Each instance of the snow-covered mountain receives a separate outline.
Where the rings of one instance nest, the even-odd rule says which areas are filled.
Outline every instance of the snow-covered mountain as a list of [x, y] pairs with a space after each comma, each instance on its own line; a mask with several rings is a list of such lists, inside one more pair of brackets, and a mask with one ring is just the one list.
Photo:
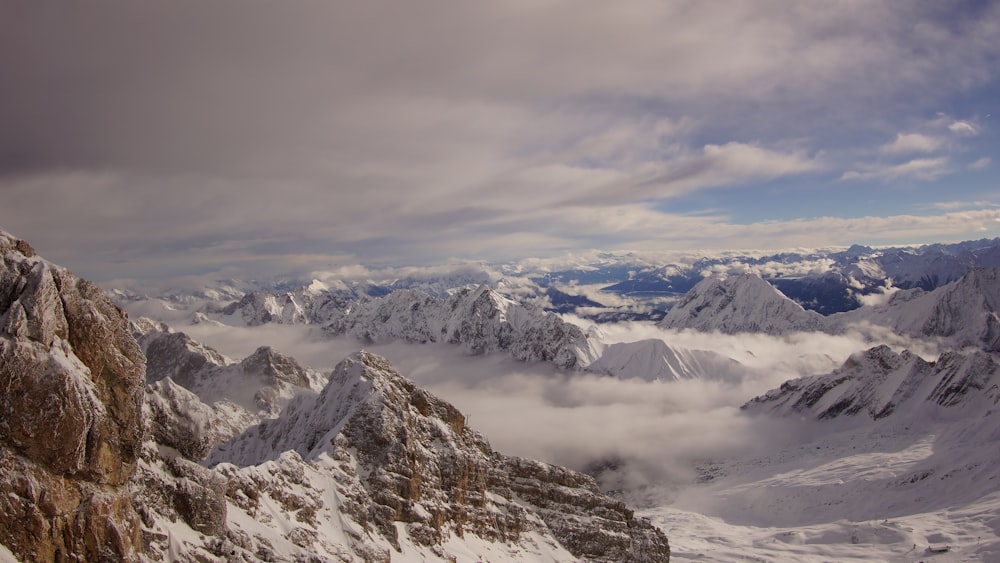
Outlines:
[[[269, 306], [270, 322], [285, 321], [296, 312], [283, 310], [288, 295], [302, 308], [308, 309], [308, 301], [332, 296], [342, 301], [381, 297], [398, 290], [417, 290], [443, 300], [456, 291], [487, 285], [525, 304], [532, 304], [562, 313], [574, 313], [591, 319], [646, 320], [661, 318], [662, 310], [707, 277], [755, 272], [803, 307], [827, 315], [859, 308], [865, 296], [891, 288], [904, 289], [920, 288], [929, 291], [956, 280], [974, 267], [1000, 267], [1000, 238], [957, 243], [894, 248], [852, 247], [848, 249], [821, 249], [766, 253], [729, 252], [714, 256], [695, 255], [645, 256], [635, 253], [597, 253], [551, 261], [532, 259], [510, 264], [469, 264], [444, 267], [345, 271], [340, 275], [318, 272], [319, 278], [285, 279], [273, 281], [177, 279], [175, 285], [119, 280], [107, 286], [115, 301], [122, 304], [159, 298], [174, 306], [238, 302], [250, 294], [271, 294], [279, 301]], [[261, 322], [250, 315], [247, 323]]]
[[[443, 300], [416, 290], [400, 290], [380, 298], [367, 298], [348, 302], [327, 300], [312, 302], [312, 314], [306, 316], [304, 322], [321, 325], [324, 332], [332, 336], [348, 335], [364, 343], [383, 343], [397, 341], [416, 343], [441, 342], [460, 345], [473, 354], [506, 353], [518, 360], [532, 362], [550, 362], [563, 369], [582, 370], [625, 378], [665, 381], [702, 378], [707, 379], [736, 380], [745, 372], [736, 362], [710, 351], [692, 350], [670, 345], [658, 339], [605, 345], [596, 334], [589, 334], [553, 313], [520, 304], [483, 285], [458, 291]], [[297, 317], [281, 316], [270, 311], [301, 310], [290, 294], [285, 303], [269, 297], [244, 298], [237, 307], [228, 307], [218, 318], [239, 314], [242, 319], [272, 319], [274, 323]], [[763, 288], [773, 292], [765, 282]], [[789, 308], [798, 307], [789, 301]]]
[[737, 382], [746, 376], [747, 370], [739, 362], [712, 351], [688, 349], [671, 345], [661, 339], [647, 339], [634, 342], [608, 344], [598, 348], [598, 358], [587, 366], [587, 371], [612, 375], [622, 379], [640, 378], [649, 381], [673, 381], [689, 379], [698, 379]]
[[[385, 359], [362, 351], [341, 362], [328, 378], [265, 346], [238, 363], [164, 326], [142, 318], [134, 324], [95, 286], [37, 257], [28, 244], [0, 231], [0, 382], [7, 391], [0, 398], [0, 557], [25, 560], [206, 561], [478, 561], [485, 560], [566, 561], [668, 561], [670, 550], [664, 534], [600, 491], [592, 478], [568, 469], [496, 453], [460, 411], [401, 377]], [[257, 424], [243, 430], [227, 404], [255, 413]], [[214, 447], [213, 469], [197, 463]], [[147, 353], [151, 364], [143, 392]]]
[[832, 316], [828, 322], [831, 330], [864, 322], [889, 328], [898, 333], [920, 337], [941, 337], [956, 346], [974, 346], [1000, 352], [1000, 268], [976, 268], [969, 271], [956, 281], [929, 292], [918, 288], [894, 293], [886, 303]]
[[743, 408], [748, 412], [764, 412], [779, 416], [805, 417], [822, 420], [846, 417], [859, 417], [865, 420], [879, 420], [901, 412], [914, 416], [950, 409], [960, 416], [991, 416], [991, 410], [1000, 400], [1000, 365], [993, 354], [979, 350], [966, 354], [957, 351], [946, 352], [934, 362], [929, 362], [908, 351], [896, 352], [883, 345], [854, 355], [840, 368], [829, 374], [808, 377], [786, 382], [780, 387], [750, 401]]
[[[862, 296], [881, 292], [886, 288], [920, 288], [929, 291], [958, 279], [971, 269], [979, 267], [1000, 267], [1000, 239], [985, 239], [954, 244], [935, 244], [916, 247], [876, 248], [855, 245], [845, 250], [834, 249], [754, 254], [729, 253], [713, 257], [699, 257], [655, 266], [646, 261], [618, 264], [616, 270], [599, 270], [607, 281], [606, 291], [627, 295], [683, 295], [706, 277], [755, 272], [805, 308], [826, 315], [851, 310], [862, 306]], [[578, 274], [572, 271], [547, 273], [547, 278], [566, 279]]]
[[727, 458], [714, 460], [702, 467], [703, 481], [685, 491], [674, 505], [654, 508], [647, 513], [658, 525], [676, 521], [700, 528], [702, 534], [725, 539], [718, 542], [674, 542], [676, 552], [690, 553], [693, 544], [706, 553], [706, 560], [723, 561], [749, 557], [767, 560], [998, 561], [1000, 541], [994, 525], [1000, 512], [998, 445], [1000, 438], [1000, 361], [995, 354], [980, 350], [946, 352], [931, 363], [909, 352], [879, 346], [856, 354], [831, 373], [791, 380], [745, 404], [746, 423], [759, 426], [760, 444]]
[[853, 328], [870, 332], [872, 327], [880, 327], [901, 335], [939, 340], [942, 344], [959, 347], [971, 346], [1000, 352], [1000, 268], [974, 268], [965, 273], [960, 279], [931, 291], [918, 288], [896, 291], [883, 303], [825, 317], [803, 309], [758, 276], [748, 274], [722, 279], [709, 278], [701, 282], [683, 297], [659, 324], [664, 328], [697, 330], [707, 332], [716, 331], [725, 333], [758, 332], [781, 334], [796, 331], [821, 331], [836, 334]]
[[315, 370], [301, 366], [297, 361], [267, 346], [260, 347], [251, 355], [238, 362], [225, 357], [214, 349], [192, 339], [182, 332], [175, 332], [163, 323], [156, 323], [148, 319], [141, 319], [133, 324], [133, 332], [147, 359], [146, 382], [152, 384], [169, 378], [175, 383], [194, 393], [203, 401], [210, 404], [220, 401], [226, 401], [257, 416], [275, 416], [295, 394], [303, 389], [319, 390], [326, 384], [326, 377]]
[[638, 520], [620, 503], [600, 494], [592, 478], [566, 469], [495, 453], [482, 436], [468, 428], [464, 414], [400, 376], [385, 359], [362, 351], [339, 363], [321, 394], [297, 397], [277, 419], [266, 421], [215, 449], [209, 461], [230, 480], [230, 524], [251, 538], [249, 549], [259, 549], [263, 536], [269, 548], [289, 559], [309, 553], [332, 558], [389, 558], [436, 560], [482, 558], [498, 560], [665, 561], [670, 553], [663, 533]]
[[244, 322], [251, 326], [271, 322], [283, 324], [311, 324], [320, 326], [325, 333], [334, 336], [347, 335], [368, 343], [382, 343], [396, 340], [416, 343], [443, 342], [462, 345], [472, 354], [482, 354], [503, 351], [520, 360], [551, 362], [562, 368], [570, 369], [588, 364], [594, 359], [586, 335], [577, 327], [546, 311], [517, 303], [484, 285], [457, 291], [445, 298], [437, 298], [417, 290], [399, 290], [385, 296], [348, 301], [330, 295], [308, 300], [293, 295], [249, 294], [240, 301], [208, 314], [225, 322]]
[[729, 334], [744, 332], [762, 332], [770, 334], [779, 334], [799, 330], [816, 330], [822, 326], [823, 317], [817, 313], [804, 309], [757, 275], [748, 273], [737, 276], [724, 278], [708, 278], [700, 282], [686, 294], [667, 314], [659, 324], [662, 328], [691, 329], [706, 332], [716, 331]]

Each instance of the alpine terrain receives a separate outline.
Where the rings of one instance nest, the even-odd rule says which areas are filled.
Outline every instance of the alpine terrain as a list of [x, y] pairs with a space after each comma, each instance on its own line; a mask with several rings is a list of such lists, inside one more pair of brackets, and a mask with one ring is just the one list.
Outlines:
[[[0, 232], [0, 322], [2, 341], [0, 435], [0, 522], [0, 556], [22, 560], [153, 561], [294, 561], [458, 561], [507, 560], [668, 561], [670, 552], [666, 536], [619, 501], [602, 494], [591, 477], [569, 469], [497, 453], [457, 409], [401, 376], [385, 359], [362, 350], [345, 359], [325, 376], [270, 348], [262, 347], [238, 362], [165, 326], [143, 318], [133, 324], [96, 286], [37, 256], [26, 242]], [[461, 303], [477, 307], [475, 297]]]

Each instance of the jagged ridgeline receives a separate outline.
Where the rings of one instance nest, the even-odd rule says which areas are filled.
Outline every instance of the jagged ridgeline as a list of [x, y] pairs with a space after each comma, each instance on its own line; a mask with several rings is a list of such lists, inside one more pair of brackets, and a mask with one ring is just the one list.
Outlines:
[[240, 362], [233, 361], [163, 326], [129, 322], [124, 312], [110, 303], [96, 286], [38, 257], [27, 243], [0, 231], [0, 432], [0, 560], [9, 552], [22, 561], [501, 561], [668, 561], [670, 552], [666, 536], [619, 502], [600, 493], [593, 479], [572, 470], [496, 453], [456, 408], [404, 379], [384, 358], [362, 351], [342, 361], [330, 375], [319, 374], [266, 347]]

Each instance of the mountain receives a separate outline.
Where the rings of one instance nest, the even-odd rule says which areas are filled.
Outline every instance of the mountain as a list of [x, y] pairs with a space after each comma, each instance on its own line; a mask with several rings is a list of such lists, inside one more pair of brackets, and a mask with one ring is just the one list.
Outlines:
[[717, 331], [729, 334], [744, 332], [764, 332], [770, 334], [778, 334], [801, 330], [816, 330], [821, 326], [823, 317], [817, 313], [805, 310], [799, 305], [785, 296], [757, 275], [749, 273], [727, 278], [707, 278], [690, 290], [667, 314], [657, 326], [674, 329], [691, 329], [706, 332]]
[[870, 420], [879, 420], [901, 412], [925, 414], [929, 408], [965, 410], [964, 416], [990, 416], [992, 408], [1000, 401], [1000, 366], [995, 356], [979, 350], [968, 354], [953, 351], [943, 354], [934, 362], [928, 362], [908, 351], [897, 353], [882, 345], [854, 355], [840, 368], [829, 374], [788, 381], [780, 387], [750, 401], [742, 408], [749, 412], [765, 412], [781, 416], [803, 416], [820, 420], [848, 417], [859, 417]]
[[167, 378], [197, 395], [202, 401], [210, 404], [222, 401], [228, 402], [233, 409], [242, 409], [254, 416], [275, 416], [292, 397], [302, 389], [319, 390], [326, 384], [326, 376], [316, 371], [299, 365], [297, 361], [268, 346], [259, 347], [254, 353], [238, 362], [226, 358], [212, 348], [195, 341], [182, 332], [175, 332], [165, 324], [142, 318], [133, 325], [133, 333], [147, 359], [146, 382], [152, 384]]
[[[362, 351], [341, 362], [329, 377], [321, 376], [266, 346], [235, 363], [212, 349], [144, 318], [134, 323], [94, 285], [36, 256], [28, 244], [0, 231], [0, 383], [5, 390], [0, 399], [0, 558], [64, 561], [288, 561], [292, 560], [381, 561], [531, 560], [538, 561], [668, 561], [670, 552], [666, 536], [619, 502], [602, 494], [593, 479], [572, 470], [493, 452], [485, 438], [468, 427], [463, 413], [400, 376], [385, 359]], [[482, 302], [478, 298], [459, 302], [484, 316], [503, 316], [519, 327], [518, 312]], [[257, 423], [243, 430], [230, 417], [229, 404], [256, 411]], [[197, 463], [211, 450], [212, 468]]]
[[97, 286], [37, 256], [28, 243], [0, 230], [0, 386], [4, 391], [0, 396], [0, 543], [22, 561], [107, 560], [137, 561], [142, 548], [140, 518], [128, 485], [136, 470], [143, 433], [142, 416], [144, 357], [130, 334], [126, 314], [111, 303]]
[[[443, 300], [416, 290], [400, 290], [380, 298], [367, 298], [318, 309], [309, 318], [310, 322], [322, 325], [324, 332], [332, 336], [348, 335], [365, 343], [382, 343], [399, 340], [415, 343], [442, 342], [461, 345], [472, 354], [504, 352], [521, 361], [552, 363], [563, 369], [576, 369], [628, 378], [667, 380], [700, 378], [719, 379], [736, 379], [741, 371], [738, 364], [713, 352], [683, 349], [655, 340], [605, 345], [596, 337], [550, 312], [517, 303], [482, 284], [479, 288], [459, 290]], [[245, 304], [266, 304], [272, 301], [244, 299], [241, 303], [242, 318], [263, 318], [261, 314], [245, 308]]]
[[445, 298], [437, 298], [418, 290], [397, 290], [385, 296], [348, 301], [329, 295], [306, 301], [291, 294], [277, 295], [252, 294], [214, 313], [221, 320], [240, 319], [251, 326], [271, 322], [287, 324], [303, 323], [319, 325], [325, 333], [334, 336], [347, 335], [368, 343], [380, 343], [398, 340], [417, 343], [442, 342], [462, 345], [473, 355], [503, 351], [522, 361], [546, 361], [568, 370], [592, 361], [586, 335], [579, 328], [546, 311], [517, 303], [484, 285], [457, 291]]
[[935, 244], [916, 247], [874, 248], [856, 245], [846, 250], [822, 250], [753, 255], [732, 253], [716, 257], [704, 257], [652, 267], [646, 262], [635, 260], [633, 264], [621, 264], [615, 273], [620, 277], [604, 287], [605, 291], [631, 296], [650, 295], [683, 295], [705, 278], [726, 273], [749, 270], [757, 273], [787, 296], [807, 309], [826, 315], [852, 310], [861, 306], [863, 296], [881, 292], [888, 287], [906, 289], [919, 288], [929, 291], [957, 280], [971, 269], [979, 267], [1000, 267], [1000, 239], [984, 239], [953, 244]]
[[782, 416], [804, 416], [821, 420], [844, 416], [858, 415], [875, 420], [888, 416], [903, 402], [911, 398], [930, 375], [932, 365], [906, 350], [899, 355], [886, 346], [882, 345], [852, 356], [838, 370], [826, 375], [809, 377], [784, 382], [780, 388], [755, 398], [743, 406], [744, 410], [751, 412], [763, 411]]
[[691, 379], [738, 381], [746, 375], [746, 368], [736, 361], [715, 352], [703, 350], [694, 350], [673, 346], [659, 339], [648, 339], [635, 342], [609, 344], [600, 348], [598, 358], [587, 366], [587, 371], [607, 374], [623, 379], [638, 378], [650, 381], [673, 381]]
[[[354, 557], [388, 559], [394, 552], [444, 560], [459, 547], [489, 558], [554, 560], [573, 557], [590, 561], [666, 561], [670, 553], [663, 533], [638, 520], [619, 502], [602, 495], [592, 478], [569, 470], [529, 460], [508, 457], [493, 451], [483, 437], [467, 426], [465, 416], [451, 405], [422, 390], [398, 374], [384, 358], [360, 351], [338, 364], [321, 394], [296, 397], [278, 418], [263, 422], [215, 449], [208, 461], [230, 480], [231, 525], [255, 532], [248, 549], [260, 549], [262, 535], [276, 555], [291, 559], [310, 553], [325, 557], [350, 557], [342, 548], [349, 545]], [[329, 536], [341, 539], [331, 544]]]
[[925, 291], [918, 288], [894, 293], [886, 303], [832, 316], [829, 321], [832, 330], [865, 323], [886, 327], [898, 333], [919, 337], [936, 337], [945, 339], [954, 346], [973, 346], [1000, 352], [1000, 268], [974, 268], [965, 273], [960, 279], [932, 291]]
[[921, 338], [938, 339], [944, 344], [960, 347], [971, 346], [991, 351], [1000, 351], [1000, 268], [972, 268], [956, 281], [928, 292], [919, 288], [896, 291], [889, 296], [886, 302], [824, 317], [812, 311], [806, 311], [753, 273], [722, 279], [710, 278], [701, 282], [684, 296], [658, 325], [665, 328], [716, 331], [731, 334], [741, 332], [763, 332], [771, 334], [814, 330], [837, 333], [856, 328], [870, 333], [872, 326], [883, 327], [898, 334]]

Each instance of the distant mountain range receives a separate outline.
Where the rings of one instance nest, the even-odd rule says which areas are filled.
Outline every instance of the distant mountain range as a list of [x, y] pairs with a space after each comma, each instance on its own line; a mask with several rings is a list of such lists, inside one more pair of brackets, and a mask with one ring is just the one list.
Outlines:
[[340, 278], [327, 276], [320, 280], [287, 280], [269, 283], [225, 279], [188, 290], [162, 288], [150, 291], [149, 284], [108, 288], [119, 302], [140, 299], [159, 298], [181, 303], [233, 301], [252, 293], [308, 293], [334, 296], [345, 301], [385, 296], [399, 290], [416, 290], [436, 298], [444, 298], [460, 289], [485, 285], [523, 304], [533, 304], [552, 312], [573, 313], [602, 323], [623, 320], [660, 320], [675, 301], [706, 278], [755, 273], [806, 309], [825, 315], [857, 309], [871, 296], [890, 290], [919, 288], [929, 291], [956, 280], [974, 267], [1000, 267], [1000, 239], [985, 239], [952, 244], [936, 244], [914, 247], [875, 248], [855, 245], [847, 249], [752, 254], [728, 253], [722, 256], [688, 257], [678, 261], [650, 258], [634, 253], [602, 253], [578, 259], [569, 267], [565, 261], [554, 266], [536, 260], [510, 264], [459, 265], [452, 268], [430, 268], [419, 274], [383, 278], [376, 272], [367, 272], [366, 277]]
[[710, 278], [702, 281], [685, 295], [659, 324], [665, 328], [720, 332], [730, 334], [742, 332], [763, 332], [771, 334], [782, 334], [798, 331], [818, 331], [838, 333], [851, 329], [865, 330], [870, 327], [882, 327], [898, 334], [921, 338], [937, 338], [955, 347], [975, 346], [990, 351], [1000, 351], [1000, 268], [972, 268], [956, 280], [930, 291], [919, 288], [895, 291], [883, 303], [865, 306], [846, 312], [825, 316], [806, 310], [756, 275], [748, 274], [722, 279]]

